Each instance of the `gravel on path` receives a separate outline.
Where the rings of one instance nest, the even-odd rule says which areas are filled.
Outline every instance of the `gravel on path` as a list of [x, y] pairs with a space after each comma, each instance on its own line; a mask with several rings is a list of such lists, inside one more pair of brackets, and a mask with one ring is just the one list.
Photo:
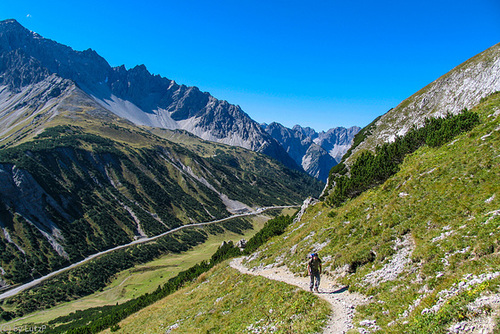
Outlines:
[[[340, 286], [328, 276], [322, 275], [318, 296], [330, 303], [332, 310], [332, 314], [324, 329], [324, 334], [341, 334], [345, 333], [349, 330], [354, 328], [353, 321], [356, 306], [367, 302], [366, 298], [360, 294], [354, 293], [350, 293], [346, 287]], [[230, 261], [230, 266], [244, 274], [257, 275], [289, 284], [297, 286], [307, 291], [309, 290], [309, 277], [297, 277], [284, 266], [269, 269], [261, 268], [256, 268], [248, 269], [243, 264], [244, 257], [240, 257]]]

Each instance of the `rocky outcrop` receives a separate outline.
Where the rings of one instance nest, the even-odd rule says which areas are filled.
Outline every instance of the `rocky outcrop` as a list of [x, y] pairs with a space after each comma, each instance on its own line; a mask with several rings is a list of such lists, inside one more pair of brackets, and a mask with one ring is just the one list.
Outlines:
[[305, 154], [302, 159], [301, 164], [305, 171], [314, 177], [325, 182], [328, 177], [330, 169], [338, 163], [334, 158], [330, 156], [326, 150], [320, 146], [314, 143], [312, 143], [308, 148]]
[[[2, 199], [0, 205], [7, 207], [15, 207], [17, 212], [21, 216], [38, 229], [41, 234], [45, 237], [56, 252], [64, 258], [69, 258], [60, 242], [64, 240], [60, 229], [51, 216], [47, 214], [46, 206], [50, 206], [62, 217], [71, 220], [57, 202], [48, 194], [44, 190], [32, 176], [27, 171], [19, 169], [14, 165], [4, 164], [0, 164], [0, 196]], [[0, 216], [0, 226], [4, 227], [10, 224], [4, 221]]]
[[360, 145], [353, 149], [353, 153], [347, 161], [348, 165], [352, 157], [356, 157], [356, 152], [366, 149], [373, 150], [377, 145], [395, 140], [396, 136], [401, 136], [414, 126], [422, 126], [426, 117], [442, 117], [448, 113], [456, 114], [465, 108], [469, 109], [478, 104], [481, 99], [496, 91], [500, 91], [500, 44], [497, 44], [465, 62], [425, 87], [399, 104], [396, 108], [392, 109], [376, 121], [369, 134]]
[[300, 210], [295, 217], [293, 221], [293, 223], [299, 222], [306, 211], [310, 206], [314, 205], [319, 202], [318, 201], [312, 197], [307, 197], [309, 198], [305, 199], [302, 205]]

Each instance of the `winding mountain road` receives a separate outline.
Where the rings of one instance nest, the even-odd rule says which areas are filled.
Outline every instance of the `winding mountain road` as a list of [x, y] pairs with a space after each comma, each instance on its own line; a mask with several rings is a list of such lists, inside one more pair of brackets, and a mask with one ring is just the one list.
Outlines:
[[123, 245], [118, 246], [92, 255], [80, 261], [50, 273], [34, 280], [11, 289], [1, 294], [0, 295], [0, 300], [2, 300], [16, 295], [21, 292], [37, 285], [50, 278], [70, 269], [74, 268], [95, 258], [108, 253], [131, 246], [152, 241], [167, 235], [181, 230], [186, 228], [197, 227], [218, 223], [232, 219], [246, 216], [257, 215], [272, 209], [282, 209], [300, 207], [297, 205], [292, 206], [278, 206], [264, 207], [245, 213], [233, 215], [225, 218], [208, 222], [199, 223], [184, 225], [152, 237], [142, 238]]

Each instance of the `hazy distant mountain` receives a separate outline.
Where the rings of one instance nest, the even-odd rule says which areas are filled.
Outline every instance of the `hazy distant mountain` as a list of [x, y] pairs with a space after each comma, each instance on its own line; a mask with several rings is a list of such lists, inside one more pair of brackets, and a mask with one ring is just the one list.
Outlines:
[[330, 169], [337, 164], [345, 153], [350, 148], [353, 138], [361, 128], [355, 126], [348, 129], [341, 127], [331, 129], [326, 132], [317, 132], [309, 127], [302, 127], [296, 124], [291, 130], [278, 123], [274, 122], [270, 124], [261, 124], [265, 131], [280, 143], [295, 162], [311, 175], [323, 181], [327, 180]]

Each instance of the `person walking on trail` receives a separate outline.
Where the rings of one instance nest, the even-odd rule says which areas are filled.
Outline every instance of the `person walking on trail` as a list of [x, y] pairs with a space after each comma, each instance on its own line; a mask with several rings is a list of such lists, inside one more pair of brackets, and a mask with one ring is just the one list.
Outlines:
[[310, 291], [313, 291], [313, 287], [315, 292], [319, 292], [320, 277], [322, 270], [322, 266], [321, 261], [317, 253], [313, 253], [309, 262], [308, 263], [308, 268], [307, 266], [309, 277], [310, 275]]

